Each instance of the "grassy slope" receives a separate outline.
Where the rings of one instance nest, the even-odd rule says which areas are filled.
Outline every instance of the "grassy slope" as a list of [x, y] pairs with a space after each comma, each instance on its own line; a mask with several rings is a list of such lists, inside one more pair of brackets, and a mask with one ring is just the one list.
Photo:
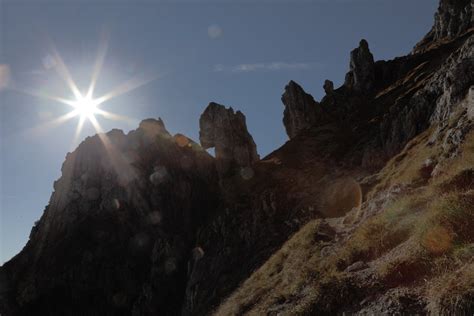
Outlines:
[[[375, 298], [394, 289], [406, 289], [408, 296], [434, 314], [466, 311], [471, 308], [474, 295], [474, 176], [474, 137], [474, 133], [469, 134], [462, 146], [460, 156], [441, 164], [435, 177], [430, 176], [431, 170], [426, 168], [426, 162], [438, 154], [442, 148], [429, 144], [430, 129], [411, 141], [400, 154], [394, 157], [378, 174], [378, 183], [367, 195], [367, 200], [360, 211], [348, 213], [342, 221], [328, 224], [323, 220], [315, 220], [309, 223], [292, 237], [232, 295], [215, 311], [217, 315], [259, 315], [266, 314], [293, 315], [358, 310], [361, 302], [369, 305]], [[389, 200], [376, 210], [375, 214], [364, 215], [372, 201], [385, 194], [393, 187], [401, 188]], [[367, 266], [359, 272], [347, 271], [347, 267], [358, 261], [364, 262]]]

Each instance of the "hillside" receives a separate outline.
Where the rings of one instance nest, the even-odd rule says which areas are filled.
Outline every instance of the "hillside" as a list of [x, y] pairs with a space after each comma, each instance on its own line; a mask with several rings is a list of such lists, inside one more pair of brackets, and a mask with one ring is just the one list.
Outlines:
[[[295, 81], [289, 82], [281, 99], [284, 105], [283, 121], [289, 138], [288, 142], [266, 157], [260, 158], [242, 112], [211, 102], [200, 118], [200, 145], [182, 134], [170, 135], [161, 119], [145, 119], [136, 130], [126, 134], [118, 129], [88, 138], [64, 161], [61, 179], [54, 183], [54, 191], [42, 217], [32, 229], [28, 243], [20, 253], [0, 268], [0, 314], [5, 315], [191, 315], [450, 314], [474, 314], [474, 86], [474, 32], [471, 0], [441, 0], [433, 28], [408, 55], [388, 61], [376, 61], [365, 39], [351, 53], [345, 83], [337, 89], [329, 79], [324, 83], [325, 97], [318, 102]], [[215, 147], [215, 158], [205, 151]]]

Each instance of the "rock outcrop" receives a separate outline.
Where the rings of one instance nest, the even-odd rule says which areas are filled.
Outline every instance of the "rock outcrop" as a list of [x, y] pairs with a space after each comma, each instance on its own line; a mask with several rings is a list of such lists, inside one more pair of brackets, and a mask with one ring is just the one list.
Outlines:
[[0, 272], [0, 310], [3, 315], [111, 315], [125, 315], [174, 314], [180, 307], [185, 287], [188, 261], [192, 259], [196, 230], [215, 210], [218, 198], [218, 181], [213, 159], [196, 142], [184, 147], [167, 132], [161, 120], [149, 119], [141, 122], [139, 128], [126, 135], [118, 130], [88, 138], [73, 152], [68, 154], [62, 168], [62, 176], [54, 185], [55, 190], [41, 218], [33, 228], [27, 245], [13, 261], [4, 265]]
[[451, 39], [465, 32], [473, 26], [473, 18], [472, 14], [473, 6], [472, 0], [442, 0], [440, 4], [438, 11], [435, 16], [435, 24], [431, 32], [433, 37], [432, 39], [435, 41], [446, 38]]
[[286, 87], [281, 99], [285, 107], [283, 121], [287, 134], [291, 140], [293, 138], [302, 130], [307, 129], [313, 126], [317, 119], [318, 104], [311, 95], [307, 94], [300, 85], [293, 81], [290, 81]]
[[199, 121], [200, 127], [200, 142], [203, 148], [207, 149], [214, 147], [217, 169], [222, 178], [236, 172], [241, 168], [249, 167], [254, 163], [259, 160], [255, 143], [247, 128], [245, 117], [240, 111], [235, 112], [232, 108], [227, 109], [225, 106], [211, 102], [202, 114]]
[[359, 47], [353, 50], [350, 55], [350, 71], [346, 75], [345, 82], [345, 86], [358, 92], [363, 93], [367, 93], [371, 92], [374, 86], [375, 77], [374, 58], [370, 51], [368, 43], [366, 40], [362, 39], [360, 42]]
[[441, 0], [438, 10], [435, 15], [435, 23], [431, 30], [419, 44], [415, 48], [415, 52], [425, 49], [431, 45], [441, 40], [450, 40], [464, 33], [473, 27], [473, 12], [474, 5], [472, 0]]
[[325, 80], [323, 87], [324, 91], [325, 91], [326, 95], [330, 95], [333, 94], [334, 90], [334, 84], [333, 82], [329, 80]]

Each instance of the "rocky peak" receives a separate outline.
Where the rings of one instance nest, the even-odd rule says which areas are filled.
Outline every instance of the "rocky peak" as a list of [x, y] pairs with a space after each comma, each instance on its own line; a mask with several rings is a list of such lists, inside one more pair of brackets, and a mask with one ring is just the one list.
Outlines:
[[472, 25], [472, 12], [473, 4], [472, 0], [442, 0], [440, 4], [438, 11], [435, 15], [435, 24], [432, 30], [433, 40], [437, 40], [445, 38], [453, 38], [467, 31]]
[[353, 50], [350, 55], [350, 71], [347, 73], [345, 81], [345, 86], [358, 92], [365, 93], [370, 92], [373, 88], [374, 83], [375, 79], [375, 73], [374, 58], [369, 48], [368, 42], [363, 38], [360, 42], [359, 47]]
[[[120, 129], [86, 138], [74, 152], [68, 154], [62, 168], [62, 177], [54, 183], [55, 190], [41, 218], [32, 229], [29, 241], [16, 264], [23, 267], [18, 274], [12, 265], [0, 268], [0, 314], [5, 315], [68, 315], [73, 305], [79, 315], [111, 314], [118, 315], [131, 315], [172, 314], [180, 308], [182, 294], [184, 290], [188, 259], [196, 256], [192, 251], [195, 246], [194, 238], [196, 230], [214, 209], [217, 199], [217, 176], [215, 172], [214, 159], [199, 146], [183, 135], [170, 136], [161, 119], [148, 119], [141, 122], [138, 128], [125, 135]], [[4, 301], [6, 291], [11, 291], [13, 299], [11, 304]], [[82, 293], [89, 293], [97, 298], [92, 304]], [[79, 271], [72, 274], [66, 271]]]
[[211, 102], [202, 114], [200, 118], [200, 141], [202, 146], [206, 149], [215, 147], [215, 157], [217, 161], [217, 170], [221, 176], [225, 176], [239, 167], [247, 167], [259, 160], [255, 142], [247, 129], [246, 120], [244, 114], [239, 111], [235, 112], [231, 107], [229, 108], [219, 104]]
[[415, 48], [413, 52], [418, 52], [423, 50], [431, 44], [439, 41], [445, 39], [451, 40], [464, 33], [473, 27], [473, 17], [472, 12], [474, 5], [472, 0], [441, 0], [437, 11], [435, 14], [435, 21], [431, 30]]
[[294, 138], [300, 131], [309, 128], [316, 122], [317, 116], [317, 110], [318, 104], [311, 95], [306, 93], [300, 85], [293, 81], [290, 81], [286, 87], [281, 99], [285, 107], [283, 122], [287, 133], [290, 139]]
[[167, 130], [166, 129], [164, 123], [161, 118], [156, 119], [150, 118], [151, 119], [146, 119], [140, 122], [139, 126], [139, 130], [144, 133], [144, 136], [151, 138], [155, 137], [159, 135], [167, 137], [171, 136]]
[[330, 95], [334, 93], [334, 83], [330, 80], [325, 80], [323, 87], [324, 91], [325, 91], [326, 95]]

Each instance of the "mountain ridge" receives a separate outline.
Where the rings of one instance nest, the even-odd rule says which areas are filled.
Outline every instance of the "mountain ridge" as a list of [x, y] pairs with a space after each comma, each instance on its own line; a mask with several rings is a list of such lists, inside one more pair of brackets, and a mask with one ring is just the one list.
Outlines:
[[[389, 61], [375, 61], [367, 42], [363, 39], [350, 55], [349, 70], [344, 84], [337, 89], [329, 79], [324, 84], [325, 96], [318, 102], [293, 80], [289, 82], [281, 99], [285, 107], [283, 121], [290, 141], [260, 160], [242, 113], [211, 102], [200, 120], [200, 145], [181, 134], [169, 135], [161, 119], [143, 120], [138, 129], [127, 134], [117, 130], [87, 138], [73, 153], [68, 154], [49, 204], [40, 220], [32, 229], [29, 242], [21, 252], [0, 268], [0, 313], [7, 315], [149, 315], [153, 314], [174, 315], [272, 315], [433, 313], [466, 313], [474, 310], [474, 297], [469, 284], [471, 274], [474, 283], [471, 248], [474, 238], [456, 217], [460, 213], [464, 222], [474, 224], [469, 184], [474, 178], [469, 172], [474, 108], [474, 29], [472, 23], [472, 1], [441, 0], [433, 28], [409, 55]], [[440, 283], [459, 285], [453, 291], [439, 290]], [[438, 205], [451, 209], [456, 204], [457, 213], [447, 214]], [[216, 158], [204, 151], [210, 147], [216, 147]]]

